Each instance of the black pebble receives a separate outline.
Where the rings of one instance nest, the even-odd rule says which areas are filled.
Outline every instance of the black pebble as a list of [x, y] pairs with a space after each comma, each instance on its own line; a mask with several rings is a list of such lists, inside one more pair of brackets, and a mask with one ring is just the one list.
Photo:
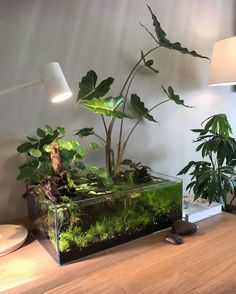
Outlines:
[[197, 231], [198, 227], [195, 223], [193, 223], [186, 221], [180, 220], [176, 220], [172, 225], [171, 233], [174, 234], [182, 235], [186, 235], [194, 233]]

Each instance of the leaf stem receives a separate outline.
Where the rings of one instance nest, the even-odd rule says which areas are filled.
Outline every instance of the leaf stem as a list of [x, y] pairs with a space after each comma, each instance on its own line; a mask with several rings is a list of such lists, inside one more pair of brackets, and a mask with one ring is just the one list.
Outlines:
[[95, 133], [94, 132], [94, 136], [98, 138], [105, 146], [106, 142], [100, 135], [99, 135]]
[[[118, 143], [117, 160], [118, 162], [119, 160], [121, 148], [122, 138], [123, 128], [124, 120], [122, 117], [120, 124], [119, 136]], [[129, 84], [126, 91], [124, 102], [122, 110], [124, 113], [125, 109], [127, 100], [127, 98], [129, 91], [131, 85], [134, 78], [140, 69], [142, 69], [145, 65], [141, 66], [134, 72], [134, 73], [131, 79], [130, 80]]]
[[134, 66], [130, 73], [126, 79], [124, 84], [121, 90], [120, 95], [122, 95], [125, 88], [130, 78], [136, 69], [143, 59], [145, 57], [155, 50], [159, 48], [160, 47], [162, 46], [159, 45], [153, 48], [143, 55], [143, 57], [139, 59], [139, 60]]
[[106, 136], [108, 132], [107, 127], [105, 120], [104, 115], [101, 115], [102, 120], [106, 134]]
[[[143, 118], [142, 115], [137, 121], [130, 131], [121, 149], [119, 154], [117, 156], [115, 171], [115, 173], [117, 173], [121, 162], [122, 161], [125, 149], [130, 138], [130, 137], [139, 123], [140, 123]], [[147, 113], [151, 112], [154, 109], [162, 104], [163, 104], [171, 100], [172, 99], [167, 99], [157, 104], [151, 108], [149, 109]]]

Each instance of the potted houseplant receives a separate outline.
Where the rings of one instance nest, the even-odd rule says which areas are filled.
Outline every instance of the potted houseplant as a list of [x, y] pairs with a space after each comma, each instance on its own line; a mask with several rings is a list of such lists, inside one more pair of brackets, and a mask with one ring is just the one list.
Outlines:
[[[149, 121], [157, 122], [150, 112], [162, 104], [170, 101], [182, 106], [188, 107], [184, 102], [174, 91], [172, 87], [161, 87], [167, 98], [148, 109], [138, 95], [129, 93], [131, 84], [136, 75], [143, 67], [147, 67], [156, 74], [160, 72], [153, 67], [154, 61], [146, 58], [150, 53], [162, 47], [195, 57], [207, 58], [194, 51], [190, 51], [178, 42], [173, 43], [168, 40], [156, 17], [149, 6], [155, 30], [155, 36], [142, 25], [156, 42], [156, 46], [146, 53], [141, 52], [141, 58], [134, 66], [127, 78], [118, 96], [114, 97], [107, 95], [114, 80], [111, 76], [97, 84], [97, 75], [94, 70], [90, 70], [80, 81], [77, 102], [94, 113], [99, 115], [104, 128], [104, 135], [98, 134], [93, 127], [88, 126], [75, 132], [76, 139], [70, 140], [66, 139], [64, 128], [59, 127], [55, 129], [48, 125], [37, 129], [36, 136], [28, 137], [26, 142], [17, 147], [18, 152], [27, 154], [27, 162], [20, 167], [19, 180], [26, 180], [26, 184], [30, 211], [30, 215], [35, 222], [36, 228], [35, 232], [39, 239], [52, 254], [55, 259], [61, 264], [133, 239], [170, 226], [174, 220], [181, 218], [182, 210], [182, 184], [179, 179], [166, 177], [152, 173], [148, 167], [124, 158], [125, 150], [130, 137], [143, 118]], [[87, 166], [84, 161], [85, 151], [80, 142], [82, 138], [92, 135], [99, 139], [104, 146], [105, 156], [105, 167]], [[125, 119], [132, 119], [136, 121], [124, 139], [123, 131]], [[112, 136], [114, 124], [119, 119], [119, 130], [116, 143], [111, 141], [115, 138]], [[126, 111], [126, 107], [129, 102], [139, 116], [135, 119]], [[91, 142], [90, 146], [93, 151], [100, 147], [97, 143]], [[118, 150], [113, 150], [116, 145]]]
[[[214, 201], [222, 204], [224, 210], [231, 211], [233, 201], [236, 196], [235, 168], [236, 164], [236, 142], [232, 136], [232, 129], [225, 114], [218, 114], [207, 118], [207, 119], [202, 122], [202, 128], [191, 130], [199, 135], [194, 142], [200, 143], [195, 150], [201, 153], [203, 160], [199, 161], [190, 161], [177, 175], [182, 175], [187, 173], [191, 170], [190, 174], [191, 176], [191, 182], [187, 185], [186, 189], [194, 192], [195, 200], [201, 197], [207, 199], [210, 205]], [[229, 204], [227, 202], [227, 195], [229, 193], [233, 196]]]

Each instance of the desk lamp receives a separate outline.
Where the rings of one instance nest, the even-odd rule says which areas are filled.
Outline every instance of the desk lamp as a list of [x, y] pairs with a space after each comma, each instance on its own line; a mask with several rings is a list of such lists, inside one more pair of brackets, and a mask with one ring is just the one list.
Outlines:
[[210, 70], [208, 86], [213, 86], [236, 85], [236, 35], [234, 37], [222, 40], [215, 43], [213, 49]]

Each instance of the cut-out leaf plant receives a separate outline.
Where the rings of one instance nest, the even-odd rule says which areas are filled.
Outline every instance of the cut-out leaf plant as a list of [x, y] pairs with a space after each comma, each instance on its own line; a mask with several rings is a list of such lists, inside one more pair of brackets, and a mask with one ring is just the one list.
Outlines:
[[[150, 53], [161, 48], [178, 51], [183, 54], [187, 54], [199, 58], [207, 59], [209, 58], [184, 47], [178, 42], [171, 42], [162, 28], [159, 22], [149, 6], [148, 7], [152, 17], [155, 34], [149, 31], [145, 26], [141, 24], [154, 40], [157, 45], [145, 53], [141, 50], [141, 57], [128, 75], [117, 97], [107, 96], [114, 79], [109, 77], [97, 84], [98, 77], [94, 70], [89, 70], [79, 83], [79, 89], [76, 101], [92, 112], [101, 115], [101, 119], [104, 127], [104, 135], [96, 135], [102, 142], [105, 148], [105, 166], [110, 176], [117, 176], [120, 171], [121, 162], [123, 161], [125, 150], [130, 137], [136, 128], [143, 119], [153, 122], [158, 122], [150, 113], [160, 105], [170, 101], [182, 106], [188, 107], [170, 85], [167, 89], [162, 85], [163, 92], [168, 98], [150, 107], [146, 106], [141, 98], [135, 93], [130, 94], [130, 88], [133, 80], [139, 71], [145, 67], [150, 70], [155, 74], [159, 74], [159, 69], [154, 68], [154, 61], [147, 58]], [[125, 138], [123, 133], [124, 119], [132, 119], [132, 116], [126, 112], [126, 108], [128, 101], [138, 115], [138, 117]], [[120, 121], [117, 142], [112, 142], [112, 134], [114, 123], [118, 118]], [[92, 127], [87, 127], [76, 132], [81, 137], [95, 134]], [[113, 150], [114, 146], [117, 146], [117, 150]]]

